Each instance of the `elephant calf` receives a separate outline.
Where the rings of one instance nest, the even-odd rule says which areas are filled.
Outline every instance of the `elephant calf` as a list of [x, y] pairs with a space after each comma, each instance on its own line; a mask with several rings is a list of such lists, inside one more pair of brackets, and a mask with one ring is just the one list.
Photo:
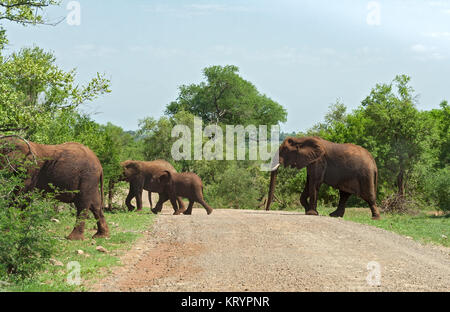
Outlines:
[[177, 197], [183, 197], [189, 199], [189, 205], [187, 209], [180, 208], [173, 214], [178, 215], [182, 213], [186, 215], [191, 215], [194, 202], [200, 203], [206, 210], [208, 215], [212, 213], [213, 209], [204, 201], [203, 194], [203, 185], [199, 176], [192, 172], [184, 173], [176, 173], [166, 170], [154, 176], [152, 180], [152, 185], [159, 189], [159, 193], [164, 193], [168, 195], [160, 197], [160, 198], [155, 208], [151, 211], [156, 214], [162, 210], [163, 203], [169, 199], [175, 208], [177, 204]]
[[[169, 198], [166, 194], [162, 194], [152, 185], [151, 181], [154, 175], [164, 170], [167, 170], [171, 172], [176, 172], [176, 169], [168, 162], [164, 160], [144, 161], [128, 160], [121, 163], [123, 173], [120, 180], [129, 182], [130, 186], [128, 195], [126, 199], [126, 205], [131, 212], [135, 208], [131, 203], [132, 199], [136, 197], [137, 211], [142, 211], [142, 194], [143, 190], [148, 190], [148, 196], [151, 208], [153, 208], [152, 204], [151, 193], [156, 192], [160, 193], [159, 197], [165, 197], [165, 201]], [[177, 199], [179, 206], [184, 209], [184, 206], [181, 198]], [[177, 206], [173, 206], [175, 212], [178, 210]]]

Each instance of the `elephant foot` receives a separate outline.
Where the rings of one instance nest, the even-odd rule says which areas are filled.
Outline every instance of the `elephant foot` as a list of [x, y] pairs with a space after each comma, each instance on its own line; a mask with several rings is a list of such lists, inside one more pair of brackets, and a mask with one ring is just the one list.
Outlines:
[[344, 211], [340, 210], [337, 210], [331, 213], [330, 214], [331, 217], [337, 217], [335, 218], [341, 217], [341, 219], [344, 215]]
[[155, 209], [151, 209], [151, 212], [156, 215], [157, 214], [160, 212]]
[[138, 212], [140, 212], [144, 209], [141, 208], [136, 210]]
[[128, 211], [130, 212], [134, 211], [135, 207], [128, 207]]
[[374, 215], [373, 217], [372, 215], [372, 220], [381, 220], [381, 219], [380, 215]]
[[211, 215], [213, 211], [212, 209], [208, 210], [207, 211], [207, 215]]
[[109, 233], [100, 232], [96, 232], [98, 233], [94, 234], [92, 238], [94, 239], [97, 238], [107, 238], [109, 237]]
[[173, 215], [179, 215], [184, 214], [186, 210], [178, 209], [180, 210], [175, 211]]
[[308, 210], [307, 212], [306, 210], [306, 215], [311, 215], [318, 216], [319, 215], [317, 211], [315, 210]]
[[74, 233], [72, 232], [67, 238], [67, 240], [76, 241], [80, 241], [84, 240], [84, 235], [79, 233]]

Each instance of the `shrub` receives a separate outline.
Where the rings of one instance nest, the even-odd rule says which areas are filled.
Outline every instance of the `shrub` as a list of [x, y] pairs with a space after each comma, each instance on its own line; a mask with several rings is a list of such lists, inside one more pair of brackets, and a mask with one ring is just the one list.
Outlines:
[[205, 200], [212, 206], [218, 208], [250, 209], [257, 209], [259, 202], [258, 200], [260, 196], [258, 189], [257, 180], [247, 169], [238, 167], [234, 162], [229, 168], [216, 176], [216, 182], [205, 186]]
[[408, 214], [412, 214], [416, 212], [421, 207], [420, 203], [416, 200], [414, 196], [408, 195], [402, 195], [395, 193], [385, 198], [381, 203], [380, 207], [383, 212], [387, 213]]
[[[301, 207], [300, 200], [300, 195], [303, 191], [305, 186], [306, 180], [306, 170], [299, 170], [294, 168], [284, 167], [280, 167], [278, 172], [274, 196], [274, 200], [271, 209], [282, 209], [280, 210], [288, 209], [297, 208]], [[268, 191], [268, 187], [269, 183], [268, 181], [266, 195]]]
[[427, 183], [425, 187], [426, 192], [430, 201], [441, 210], [446, 212], [450, 212], [450, 165], [444, 168], [432, 173], [427, 179]]
[[54, 208], [54, 202], [50, 199], [45, 198], [37, 191], [25, 194], [16, 191], [23, 185], [23, 178], [11, 173], [10, 170], [0, 170], [0, 177], [0, 280], [7, 281], [17, 281], [34, 277], [48, 262], [54, 251], [54, 239], [49, 230], [50, 220], [55, 213]]

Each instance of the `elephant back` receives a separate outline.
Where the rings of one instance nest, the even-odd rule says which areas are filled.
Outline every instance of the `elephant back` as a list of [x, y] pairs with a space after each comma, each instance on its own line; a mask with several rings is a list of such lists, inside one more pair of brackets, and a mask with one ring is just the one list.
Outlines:
[[157, 168], [158, 168], [159, 171], [164, 171], [166, 170], [172, 172], [177, 172], [173, 165], [168, 162], [164, 160], [159, 159], [159, 160], [152, 161], [148, 162], [153, 168], [153, 166]]

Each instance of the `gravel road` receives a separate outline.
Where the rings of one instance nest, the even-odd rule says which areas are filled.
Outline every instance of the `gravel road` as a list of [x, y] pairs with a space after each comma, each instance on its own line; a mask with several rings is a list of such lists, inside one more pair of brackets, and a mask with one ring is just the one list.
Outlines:
[[450, 291], [450, 248], [422, 245], [408, 238], [377, 228], [333, 218], [309, 216], [300, 213], [233, 210], [216, 210], [208, 217], [204, 209], [194, 209], [193, 216], [172, 216], [171, 208], [164, 208], [163, 213], [157, 217], [152, 230], [133, 247], [121, 260], [127, 265], [113, 270], [113, 274], [92, 287], [94, 291], [185, 291], [189, 292], [218, 291], [286, 291], [290, 292], [319, 291]]

